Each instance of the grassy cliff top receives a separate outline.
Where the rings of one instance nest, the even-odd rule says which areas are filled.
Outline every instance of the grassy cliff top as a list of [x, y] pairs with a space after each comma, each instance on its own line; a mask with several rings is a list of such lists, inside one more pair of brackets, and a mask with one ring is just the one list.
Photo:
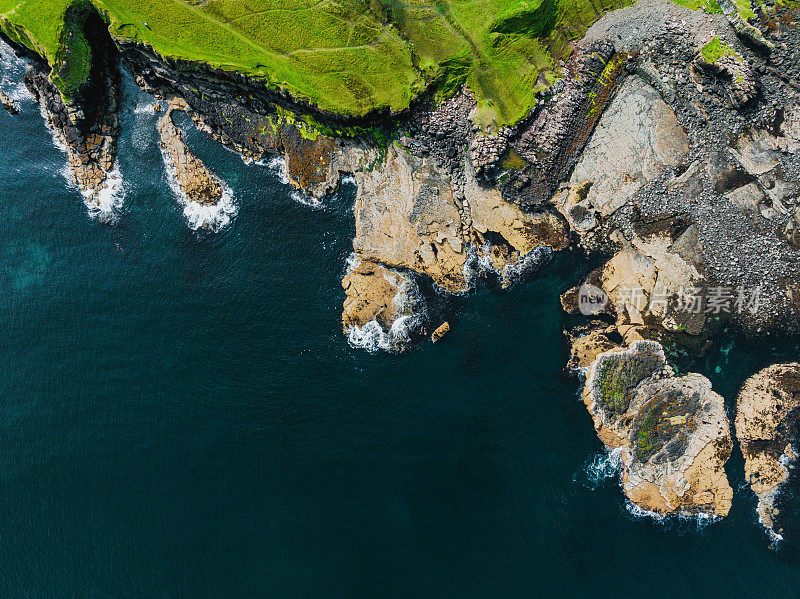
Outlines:
[[[536, 92], [552, 82], [555, 59], [568, 56], [568, 43], [579, 37], [604, 11], [631, 3], [624, 0], [91, 0], [107, 20], [114, 37], [144, 42], [164, 56], [202, 62], [251, 75], [331, 112], [360, 116], [378, 108], [402, 109], [433, 82], [444, 92], [465, 81], [476, 94], [482, 121], [515, 122], [534, 105]], [[53, 66], [53, 80], [67, 96], [86, 78], [91, 53], [82, 34], [81, 9], [90, 0], [0, 0], [0, 25], [7, 35], [44, 55]]]

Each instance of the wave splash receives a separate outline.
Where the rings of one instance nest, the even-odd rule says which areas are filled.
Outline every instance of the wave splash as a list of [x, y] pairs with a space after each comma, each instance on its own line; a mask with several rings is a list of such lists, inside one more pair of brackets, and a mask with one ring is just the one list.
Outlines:
[[[400, 315], [387, 330], [375, 319], [368, 322], [361, 327], [355, 326], [348, 327], [347, 338], [349, 344], [356, 349], [363, 349], [371, 353], [382, 351], [393, 353], [399, 353], [409, 348], [414, 333], [424, 322], [427, 312], [418, 286], [412, 279], [406, 278], [398, 274], [393, 284], [399, 282], [398, 291], [392, 301], [392, 303]], [[357, 257], [351, 256], [348, 260], [348, 269], [358, 267]]]

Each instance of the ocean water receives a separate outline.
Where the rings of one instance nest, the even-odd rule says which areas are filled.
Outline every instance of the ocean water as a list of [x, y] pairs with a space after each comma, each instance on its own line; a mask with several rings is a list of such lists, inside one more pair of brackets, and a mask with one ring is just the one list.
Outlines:
[[[502, 293], [484, 286], [447, 304], [453, 329], [440, 344], [423, 343], [407, 355], [373, 354], [351, 347], [340, 331], [341, 277], [352, 247], [354, 187], [350, 182], [319, 206], [304, 204], [282, 180], [279, 165], [248, 164], [189, 128], [187, 141], [230, 188], [236, 209], [227, 225], [214, 234], [190, 231], [184, 208], [169, 188], [157, 141], [150, 101], [127, 83], [114, 225], [90, 215], [78, 191], [64, 177], [65, 161], [31, 100], [16, 86], [21, 72], [5, 62], [0, 87], [17, 92], [24, 113], [12, 118], [0, 110], [0, 372], [0, 597], [439, 597], [798, 596], [800, 565], [772, 551], [752, 512], [756, 501], [744, 484], [738, 449], [728, 468], [736, 489], [732, 515], [722, 522], [650, 519], [629, 511], [577, 393], [578, 382], [566, 372], [558, 295], [589, 268], [575, 254], [561, 254], [533, 278]], [[744, 378], [773, 359], [796, 359], [797, 345], [784, 339], [755, 351], [750, 343], [723, 335], [699, 367], [730, 401]]]

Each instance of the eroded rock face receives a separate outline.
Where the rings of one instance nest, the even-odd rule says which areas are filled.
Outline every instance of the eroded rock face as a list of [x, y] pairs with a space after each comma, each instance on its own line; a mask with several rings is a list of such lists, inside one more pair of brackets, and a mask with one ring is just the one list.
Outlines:
[[468, 282], [464, 271], [467, 257], [459, 213], [449, 185], [427, 159], [417, 157], [398, 147], [390, 146], [383, 164], [371, 171], [356, 173], [358, 192], [355, 209], [356, 221], [355, 251], [364, 260], [379, 262], [388, 266], [406, 269], [430, 276], [436, 285], [449, 292], [462, 292], [467, 290]]
[[118, 85], [110, 73], [101, 97], [96, 98], [95, 110], [90, 114], [75, 106], [66, 105], [58, 91], [45, 74], [32, 71], [25, 76], [25, 84], [38, 100], [42, 111], [54, 133], [66, 151], [75, 182], [88, 201], [97, 201], [98, 194], [107, 187], [115, 164], [117, 143], [120, 127], [117, 113]]
[[160, 136], [160, 144], [167, 166], [172, 172], [178, 185], [185, 196], [187, 202], [194, 202], [204, 206], [215, 205], [222, 199], [223, 193], [222, 185], [210, 172], [201, 161], [191, 153], [183, 140], [183, 135], [180, 129], [173, 122], [172, 115], [175, 110], [182, 110], [186, 107], [184, 102], [175, 100], [170, 105], [166, 112], [158, 121], [158, 129]]
[[689, 141], [687, 135], [679, 125], [674, 112], [662, 99], [658, 92], [639, 77], [626, 78], [615, 98], [599, 122], [571, 177], [573, 185], [591, 185], [585, 197], [587, 204], [604, 215], [612, 213], [630, 199], [646, 182], [655, 180], [667, 170], [676, 167], [689, 155]]
[[584, 390], [584, 399], [599, 436], [609, 450], [614, 450], [619, 454], [623, 490], [632, 503], [643, 509], [660, 514], [699, 514], [724, 517], [729, 512], [733, 494], [724, 471], [724, 465], [730, 456], [732, 445], [723, 398], [712, 391], [709, 380], [697, 374], [676, 378], [667, 364], [661, 345], [653, 341], [639, 340], [632, 343], [628, 349], [617, 349], [600, 354], [591, 365]]
[[359, 345], [372, 349], [384, 349], [392, 351], [401, 351], [407, 347], [412, 332], [420, 323], [421, 299], [415, 283], [408, 275], [369, 261], [362, 261], [347, 272], [342, 281], [342, 286], [346, 294], [343, 307], [342, 322], [344, 332], [355, 345]]
[[789, 471], [798, 456], [792, 444], [796, 441], [797, 427], [800, 418], [800, 363], [771, 365], [745, 381], [737, 399], [736, 433], [745, 459], [745, 476], [758, 499], [757, 512], [761, 523], [770, 532], [779, 535], [781, 531], [776, 521], [779, 513], [775, 506], [775, 500], [783, 485], [789, 477]]

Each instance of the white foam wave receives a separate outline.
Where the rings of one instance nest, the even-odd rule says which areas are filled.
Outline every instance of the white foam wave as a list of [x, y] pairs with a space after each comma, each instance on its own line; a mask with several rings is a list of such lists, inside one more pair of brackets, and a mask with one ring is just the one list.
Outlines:
[[523, 257], [515, 262], [507, 264], [502, 270], [501, 277], [504, 285], [510, 285], [522, 279], [534, 270], [539, 268], [551, 258], [553, 251], [549, 246], [537, 246], [533, 250]]
[[125, 188], [118, 160], [108, 174], [103, 187], [97, 190], [87, 190], [80, 188], [76, 181], [69, 159], [70, 151], [59, 133], [52, 124], [48, 115], [41, 103], [39, 109], [47, 129], [50, 133], [54, 145], [67, 159], [60, 171], [68, 187], [78, 191], [82, 196], [89, 217], [108, 224], [113, 224], [117, 222], [124, 206]]
[[721, 517], [703, 513], [691, 514], [682, 512], [673, 514], [662, 514], [644, 509], [637, 505], [626, 499], [626, 509], [634, 518], [646, 518], [654, 520], [660, 523], [665, 523], [669, 521], [676, 521], [696, 524], [698, 529], [704, 528], [710, 524], [721, 520]]
[[23, 76], [28, 67], [27, 62], [23, 59], [16, 56], [11, 48], [0, 41], [0, 89], [12, 99], [19, 104], [34, 101], [35, 98], [22, 81]]
[[[365, 350], [371, 353], [375, 353], [381, 350], [395, 353], [403, 351], [409, 347], [414, 331], [418, 329], [424, 321], [426, 313], [426, 309], [417, 285], [413, 280], [404, 278], [395, 273], [386, 277], [398, 290], [391, 302], [400, 316], [385, 330], [381, 324], [374, 319], [368, 322], [361, 327], [355, 326], [350, 327], [347, 332], [347, 340], [352, 347]], [[359, 259], [355, 254], [351, 254], [347, 261]]]
[[256, 161], [256, 165], [265, 166], [273, 170], [279, 177], [281, 183], [292, 188], [289, 195], [292, 200], [315, 209], [321, 208], [324, 204], [321, 200], [305, 194], [296, 189], [291, 183], [285, 158], [279, 156], [275, 156], [267, 159]]
[[112, 224], [117, 222], [124, 206], [125, 188], [118, 162], [116, 162], [113, 170], [108, 175], [104, 187], [94, 192], [88, 192], [81, 190], [87, 210], [89, 216], [102, 222]]
[[392, 352], [402, 351], [407, 346], [411, 339], [411, 335], [416, 325], [416, 315], [405, 315], [394, 321], [388, 331], [384, 331], [383, 327], [374, 319], [366, 323], [363, 327], [353, 326], [348, 329], [347, 338], [351, 346], [365, 350], [371, 353], [376, 353], [381, 350]]
[[587, 462], [582, 470], [586, 478], [588, 488], [593, 490], [597, 488], [609, 479], [616, 477], [620, 471], [622, 463], [621, 456], [623, 448], [617, 448], [610, 451], [596, 454], [592, 459]]
[[356, 269], [360, 266], [361, 262], [361, 258], [356, 252], [352, 252], [346, 259], [346, 274], [352, 273]]
[[211, 174], [221, 186], [223, 191], [221, 199], [213, 205], [205, 205], [189, 199], [179, 184], [175, 172], [175, 167], [167, 153], [159, 144], [167, 176], [168, 185], [179, 203], [183, 208], [183, 213], [189, 228], [194, 231], [202, 229], [216, 233], [228, 226], [238, 212], [238, 207], [234, 200], [234, 195], [232, 190], [225, 181]]

